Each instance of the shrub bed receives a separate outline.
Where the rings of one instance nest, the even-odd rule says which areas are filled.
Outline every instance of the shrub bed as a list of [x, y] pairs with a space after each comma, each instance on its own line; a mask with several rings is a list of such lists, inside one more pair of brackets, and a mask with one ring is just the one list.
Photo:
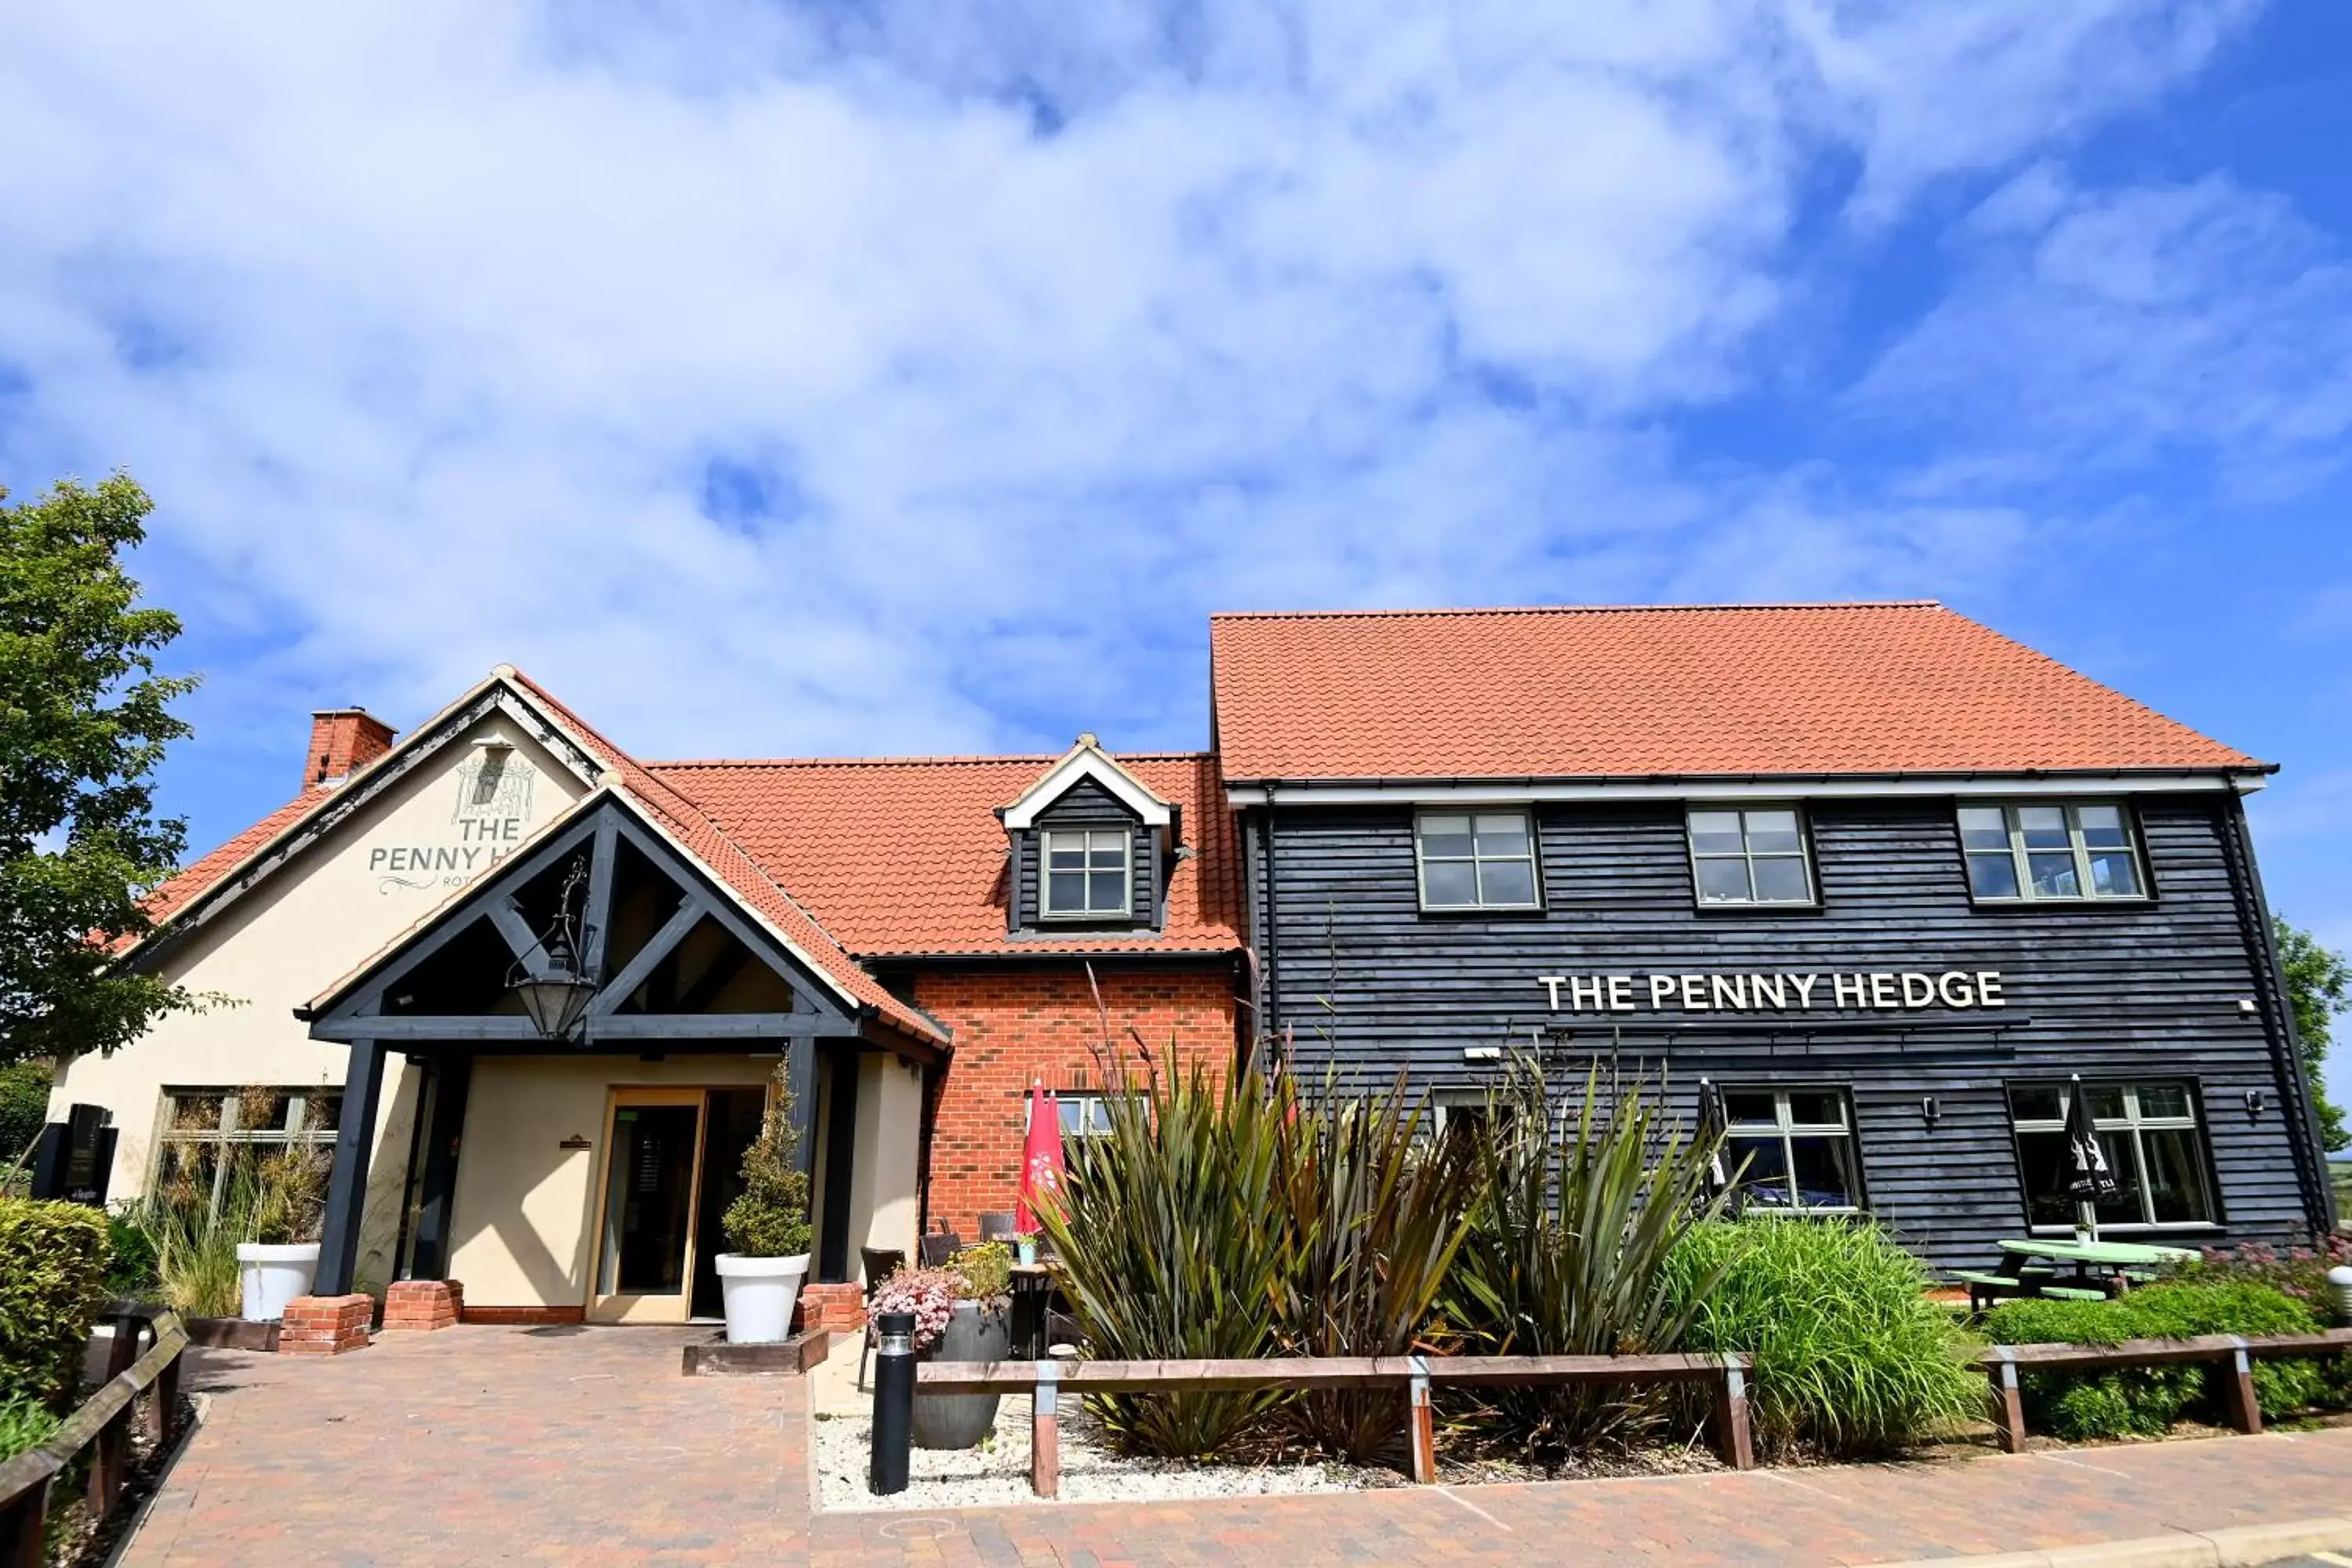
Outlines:
[[[2250, 1336], [2308, 1332], [2325, 1325], [2307, 1306], [2273, 1287], [2250, 1280], [2186, 1279], [2147, 1287], [2108, 1302], [2008, 1301], [1987, 1315], [1984, 1331], [1995, 1342], [2112, 1344], [2133, 1339], [2186, 1338], [2227, 1332]], [[2213, 1399], [2204, 1367], [2194, 1364], [2114, 1370], [2092, 1373], [2029, 1373], [2020, 1380], [2029, 1421], [2063, 1439], [2161, 1435], [2186, 1415], [2211, 1415]], [[2301, 1359], [2255, 1363], [2254, 1379], [2258, 1401], [2265, 1415], [2273, 1418], [2330, 1400], [2340, 1375], [2327, 1363]]]
[[22, 1402], [60, 1412], [69, 1407], [77, 1390], [82, 1357], [98, 1309], [105, 1300], [105, 1277], [110, 1257], [107, 1218], [99, 1211], [78, 1205], [0, 1198], [0, 1406]]
[[1697, 1226], [1675, 1251], [1671, 1268], [1679, 1295], [1701, 1291], [1682, 1349], [1751, 1354], [1751, 1419], [1759, 1451], [1780, 1455], [1801, 1449], [1836, 1457], [1862, 1457], [1896, 1450], [1982, 1411], [1983, 1379], [1958, 1360], [1966, 1340], [1945, 1310], [1922, 1297], [1927, 1279], [1921, 1264], [1874, 1224], [1790, 1216], [1717, 1223]]

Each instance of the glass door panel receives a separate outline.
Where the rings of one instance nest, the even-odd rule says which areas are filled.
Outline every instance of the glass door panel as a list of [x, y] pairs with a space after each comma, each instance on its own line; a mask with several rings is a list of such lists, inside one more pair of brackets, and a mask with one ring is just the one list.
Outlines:
[[606, 1321], [678, 1321], [687, 1317], [687, 1286], [693, 1268], [693, 1237], [703, 1119], [702, 1093], [692, 1091], [641, 1091], [616, 1095], [611, 1116], [600, 1216], [593, 1315]]

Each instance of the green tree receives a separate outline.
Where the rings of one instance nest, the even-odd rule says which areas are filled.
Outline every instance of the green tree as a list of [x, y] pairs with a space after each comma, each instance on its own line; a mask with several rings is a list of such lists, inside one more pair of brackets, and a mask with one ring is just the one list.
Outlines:
[[157, 675], [154, 657], [181, 634], [178, 618], [145, 604], [122, 558], [142, 542], [152, 501], [128, 476], [118, 474], [91, 489], [68, 479], [36, 501], [9, 507], [0, 489], [0, 1065], [37, 1057], [111, 1050], [135, 1037], [160, 1014], [206, 1001], [151, 976], [109, 969], [110, 948], [150, 925], [140, 899], [172, 869], [184, 845], [184, 823], [154, 815], [154, 773], [167, 743], [190, 732], [170, 706], [194, 687], [194, 678]]
[[2352, 1008], [2352, 964], [2341, 954], [2323, 945], [2313, 935], [2274, 917], [2276, 939], [2305, 1065], [2321, 1129], [2322, 1144], [2328, 1150], [2340, 1150], [2352, 1142], [2344, 1110], [2326, 1099], [2322, 1067], [2331, 1042], [2331, 1018]]

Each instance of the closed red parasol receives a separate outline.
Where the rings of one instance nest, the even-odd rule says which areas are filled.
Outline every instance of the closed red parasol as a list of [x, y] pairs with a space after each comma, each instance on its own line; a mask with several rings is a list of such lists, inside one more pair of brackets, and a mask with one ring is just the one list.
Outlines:
[[1058, 1192], [1065, 1171], [1058, 1103], [1053, 1091], [1033, 1084], [1017, 1204], [1016, 1229], [1024, 1235], [1038, 1230], [1036, 1207]]

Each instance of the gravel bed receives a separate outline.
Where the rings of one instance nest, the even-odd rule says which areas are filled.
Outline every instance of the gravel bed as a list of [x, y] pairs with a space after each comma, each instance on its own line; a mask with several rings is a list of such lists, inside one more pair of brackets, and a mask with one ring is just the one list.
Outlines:
[[[1025, 1394], [1002, 1399], [992, 1440], [974, 1449], [950, 1451], [913, 1449], [908, 1490], [891, 1497], [875, 1497], [867, 1491], [871, 1420], [866, 1414], [818, 1415], [813, 1424], [819, 1478], [819, 1508], [827, 1510], [925, 1510], [1038, 1503], [1029, 1486], [1030, 1411]], [[1074, 1396], [1060, 1405], [1060, 1502], [1143, 1501], [1348, 1490], [1402, 1485], [1402, 1479], [1390, 1471], [1336, 1464], [1298, 1464], [1259, 1467], [1192, 1463], [1122, 1457], [1108, 1449], [1095, 1423]]]

